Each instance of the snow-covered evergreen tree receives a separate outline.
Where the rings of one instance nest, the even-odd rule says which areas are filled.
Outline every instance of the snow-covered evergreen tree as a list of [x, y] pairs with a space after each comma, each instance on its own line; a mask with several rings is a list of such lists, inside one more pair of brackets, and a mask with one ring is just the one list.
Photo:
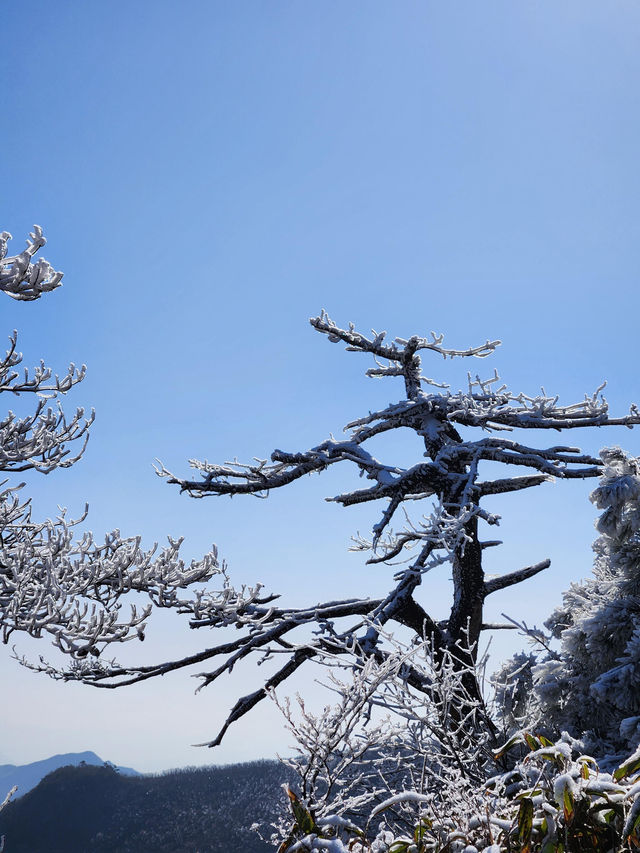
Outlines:
[[[575, 737], [584, 738], [587, 750], [598, 756], [621, 757], [636, 749], [640, 738], [640, 460], [630, 457], [618, 447], [604, 449], [600, 455], [604, 465], [600, 484], [591, 495], [592, 502], [603, 511], [596, 525], [599, 535], [594, 544], [595, 557], [592, 576], [580, 582], [573, 583], [563, 595], [563, 602], [545, 623], [558, 644], [545, 650], [536, 663], [519, 655], [508, 665], [517, 676], [511, 680], [517, 697], [513, 716], [528, 725], [541, 724], [557, 732], [566, 730]], [[521, 700], [524, 693], [529, 697], [524, 709]]]

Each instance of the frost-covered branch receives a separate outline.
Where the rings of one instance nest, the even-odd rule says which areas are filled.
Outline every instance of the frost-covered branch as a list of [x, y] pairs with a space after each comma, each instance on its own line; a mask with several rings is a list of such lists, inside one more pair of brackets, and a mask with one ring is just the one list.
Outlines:
[[0, 812], [7, 806], [11, 799], [13, 795], [17, 790], [17, 786], [13, 786], [10, 790], [6, 795], [4, 799], [0, 804]]
[[490, 578], [485, 581], [485, 596], [534, 576], [551, 565], [551, 561], [547, 559], [534, 565], [500, 576]]
[[[323, 849], [320, 839], [332, 837], [346, 843], [335, 850], [346, 850], [347, 839], [371, 840], [384, 824], [386, 831], [407, 831], [414, 823], [416, 805], [436, 811], [455, 802], [461, 817], [466, 807], [472, 815], [482, 801], [483, 793], [479, 788], [483, 780], [498, 769], [491, 751], [488, 731], [481, 721], [487, 712], [481, 699], [468, 695], [463, 674], [451, 655], [439, 658], [429, 640], [408, 647], [388, 635], [391, 652], [381, 663], [368, 657], [344, 679], [331, 672], [326, 685], [339, 697], [337, 703], [315, 714], [299, 696], [296, 706], [270, 692], [295, 740], [297, 756], [285, 762], [299, 779], [294, 795], [294, 827], [285, 818], [277, 827], [284, 849]], [[406, 673], [419, 671], [431, 686], [430, 701], [426, 704], [422, 693], [414, 691]], [[467, 714], [453, 717], [450, 708], [467, 707]], [[481, 662], [474, 670], [471, 681], [481, 680]], [[313, 819], [313, 826], [304, 823], [305, 813]]]
[[25, 248], [22, 253], [12, 256], [8, 255], [8, 243], [12, 235], [6, 231], [0, 232], [0, 290], [6, 293], [13, 298], [22, 301], [32, 301], [60, 286], [63, 273], [55, 270], [47, 261], [41, 258], [34, 263], [33, 256], [47, 243], [39, 226], [35, 225]]
[[[21, 373], [15, 369], [22, 361], [22, 354], [16, 351], [17, 334], [15, 330], [9, 339], [9, 347], [0, 365], [0, 393], [8, 393], [17, 396], [24, 394], [34, 394], [36, 398], [35, 410], [30, 414], [20, 417], [10, 410], [0, 421], [0, 471], [19, 473], [33, 468], [43, 473], [49, 473], [55, 469], [69, 467], [79, 460], [85, 449], [94, 415], [93, 410], [87, 418], [83, 408], [78, 408], [71, 418], [67, 419], [57, 398], [65, 394], [84, 379], [86, 371], [84, 364], [79, 370], [72, 363], [63, 377], [58, 376], [42, 362], [31, 373], [27, 368]], [[79, 442], [79, 448], [72, 454], [68, 444]], [[51, 400], [56, 400], [55, 408], [50, 405]]]
[[[537, 727], [528, 727], [502, 737], [500, 748], [494, 749], [478, 720], [485, 712], [484, 705], [465, 693], [464, 675], [454, 658], [437, 659], [429, 642], [406, 647], [390, 638], [394, 652], [382, 666], [370, 660], [355, 668], [347, 680], [329, 675], [328, 686], [338, 695], [338, 702], [315, 714], [299, 696], [297, 706], [272, 694], [295, 741], [296, 757], [284, 761], [299, 780], [293, 788], [285, 787], [292, 813], [271, 825], [280, 852], [331, 850], [335, 853], [451, 850], [467, 853], [538, 853], [563, 850], [572, 853], [618, 851], [630, 853], [640, 845], [640, 749], [627, 751], [605, 772], [601, 762], [584, 751], [584, 743], [565, 732], [550, 739]], [[402, 671], [407, 662], [428, 672], [435, 692], [428, 706], [409, 687]], [[465, 719], [452, 720], [450, 707], [469, 707]], [[483, 672], [477, 671], [473, 680], [483, 682]]]
[[[227, 622], [234, 625], [237, 612], [251, 603], [265, 603], [253, 589], [233, 591], [215, 549], [187, 566], [179, 555], [181, 540], [170, 539], [164, 550], [143, 549], [139, 537], [122, 537], [117, 529], [99, 541], [88, 531], [77, 533], [86, 516], [86, 508], [79, 518], [71, 519], [63, 509], [55, 519], [34, 520], [30, 498], [20, 499], [24, 485], [0, 480], [0, 636], [4, 644], [23, 633], [35, 638], [49, 637], [55, 647], [73, 661], [67, 671], [43, 661], [38, 665], [24, 661], [33, 668], [45, 670], [58, 677], [84, 678], [84, 673], [110, 669], [114, 665], [103, 660], [105, 650], [113, 644], [135, 639], [144, 640], [146, 623], [154, 606], [210, 616], [217, 606]], [[85, 449], [94, 412], [85, 418], [82, 407], [70, 418], [66, 418], [60, 400], [85, 378], [86, 368], [73, 365], [60, 377], [42, 362], [33, 370], [21, 370], [22, 354], [17, 351], [17, 332], [9, 337], [9, 347], [0, 362], [0, 392], [14, 397], [33, 395], [35, 404], [32, 413], [20, 417], [10, 410], [0, 421], [0, 471], [9, 474], [33, 470], [46, 474], [77, 463]], [[33, 262], [33, 257], [45, 242], [41, 229], [36, 225], [24, 251], [17, 256], [7, 256], [8, 232], [0, 234], [0, 290], [21, 301], [31, 301], [59, 286], [62, 275], [43, 260]], [[222, 589], [217, 592], [194, 590], [194, 585], [206, 583], [215, 577], [222, 578]], [[181, 593], [188, 588], [192, 595], [183, 603]], [[144, 596], [142, 606], [136, 604], [135, 596]]]
[[[18, 631], [36, 637], [49, 636], [58, 649], [79, 661], [89, 654], [98, 657], [110, 643], [136, 638], [144, 640], [144, 628], [153, 604], [160, 607], [175, 606], [177, 591], [197, 582], [204, 582], [222, 571], [214, 550], [199, 561], [186, 567], [179, 556], [180, 542], [172, 540], [156, 557], [154, 549], [142, 550], [139, 538], [122, 538], [117, 530], [106, 536], [103, 542], [96, 542], [89, 531], [74, 539], [73, 527], [85, 519], [69, 520], [63, 511], [57, 519], [33, 523], [29, 501], [21, 503], [16, 489], [5, 489], [0, 495], [0, 633], [5, 644]], [[125, 596], [132, 592], [145, 592], [150, 602], [139, 611], [134, 604], [124, 609]]]

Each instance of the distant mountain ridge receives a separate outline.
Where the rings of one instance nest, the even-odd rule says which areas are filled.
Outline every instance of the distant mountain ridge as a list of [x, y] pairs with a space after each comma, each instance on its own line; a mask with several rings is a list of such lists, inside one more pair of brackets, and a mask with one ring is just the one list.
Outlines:
[[[95, 752], [86, 751], [79, 753], [68, 753], [55, 755], [42, 760], [23, 765], [0, 764], [0, 802], [13, 786], [19, 786], [14, 797], [19, 797], [36, 787], [43, 778], [53, 771], [66, 766], [78, 766], [82, 764], [93, 766], [101, 766], [106, 763]], [[122, 774], [130, 776], [137, 776], [141, 775], [138, 771], [127, 767], [115, 767]]]
[[0, 814], [0, 836], [6, 836], [6, 853], [240, 853], [272, 853], [274, 846], [250, 828], [256, 822], [270, 835], [270, 822], [287, 807], [281, 787], [291, 773], [277, 761], [258, 761], [253, 763], [177, 770], [157, 776], [125, 776], [110, 766], [66, 766], [55, 770], [24, 796], [9, 804]]

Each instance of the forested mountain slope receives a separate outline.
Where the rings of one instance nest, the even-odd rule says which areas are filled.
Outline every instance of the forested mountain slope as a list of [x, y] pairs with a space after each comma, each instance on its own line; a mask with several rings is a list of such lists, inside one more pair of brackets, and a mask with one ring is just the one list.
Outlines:
[[6, 808], [0, 815], [0, 833], [6, 836], [5, 853], [83, 853], [105, 851], [112, 853], [219, 853], [237, 850], [246, 853], [262, 853], [273, 849], [248, 828], [254, 823], [268, 820], [282, 794], [280, 786], [286, 779], [286, 769], [276, 761], [261, 761], [245, 764], [171, 771], [161, 776], [126, 777], [109, 766], [64, 767], [51, 773], [33, 790]]

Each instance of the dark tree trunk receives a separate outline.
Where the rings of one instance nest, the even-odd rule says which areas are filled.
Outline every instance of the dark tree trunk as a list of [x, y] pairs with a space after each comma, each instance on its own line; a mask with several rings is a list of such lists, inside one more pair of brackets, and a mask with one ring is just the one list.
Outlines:
[[478, 538], [478, 521], [475, 516], [465, 526], [465, 533], [468, 538], [455, 552], [452, 567], [452, 573], [454, 588], [454, 598], [448, 625], [448, 631], [451, 643], [470, 647], [473, 659], [475, 660], [482, 623], [484, 592], [484, 573], [482, 567], [482, 550]]

